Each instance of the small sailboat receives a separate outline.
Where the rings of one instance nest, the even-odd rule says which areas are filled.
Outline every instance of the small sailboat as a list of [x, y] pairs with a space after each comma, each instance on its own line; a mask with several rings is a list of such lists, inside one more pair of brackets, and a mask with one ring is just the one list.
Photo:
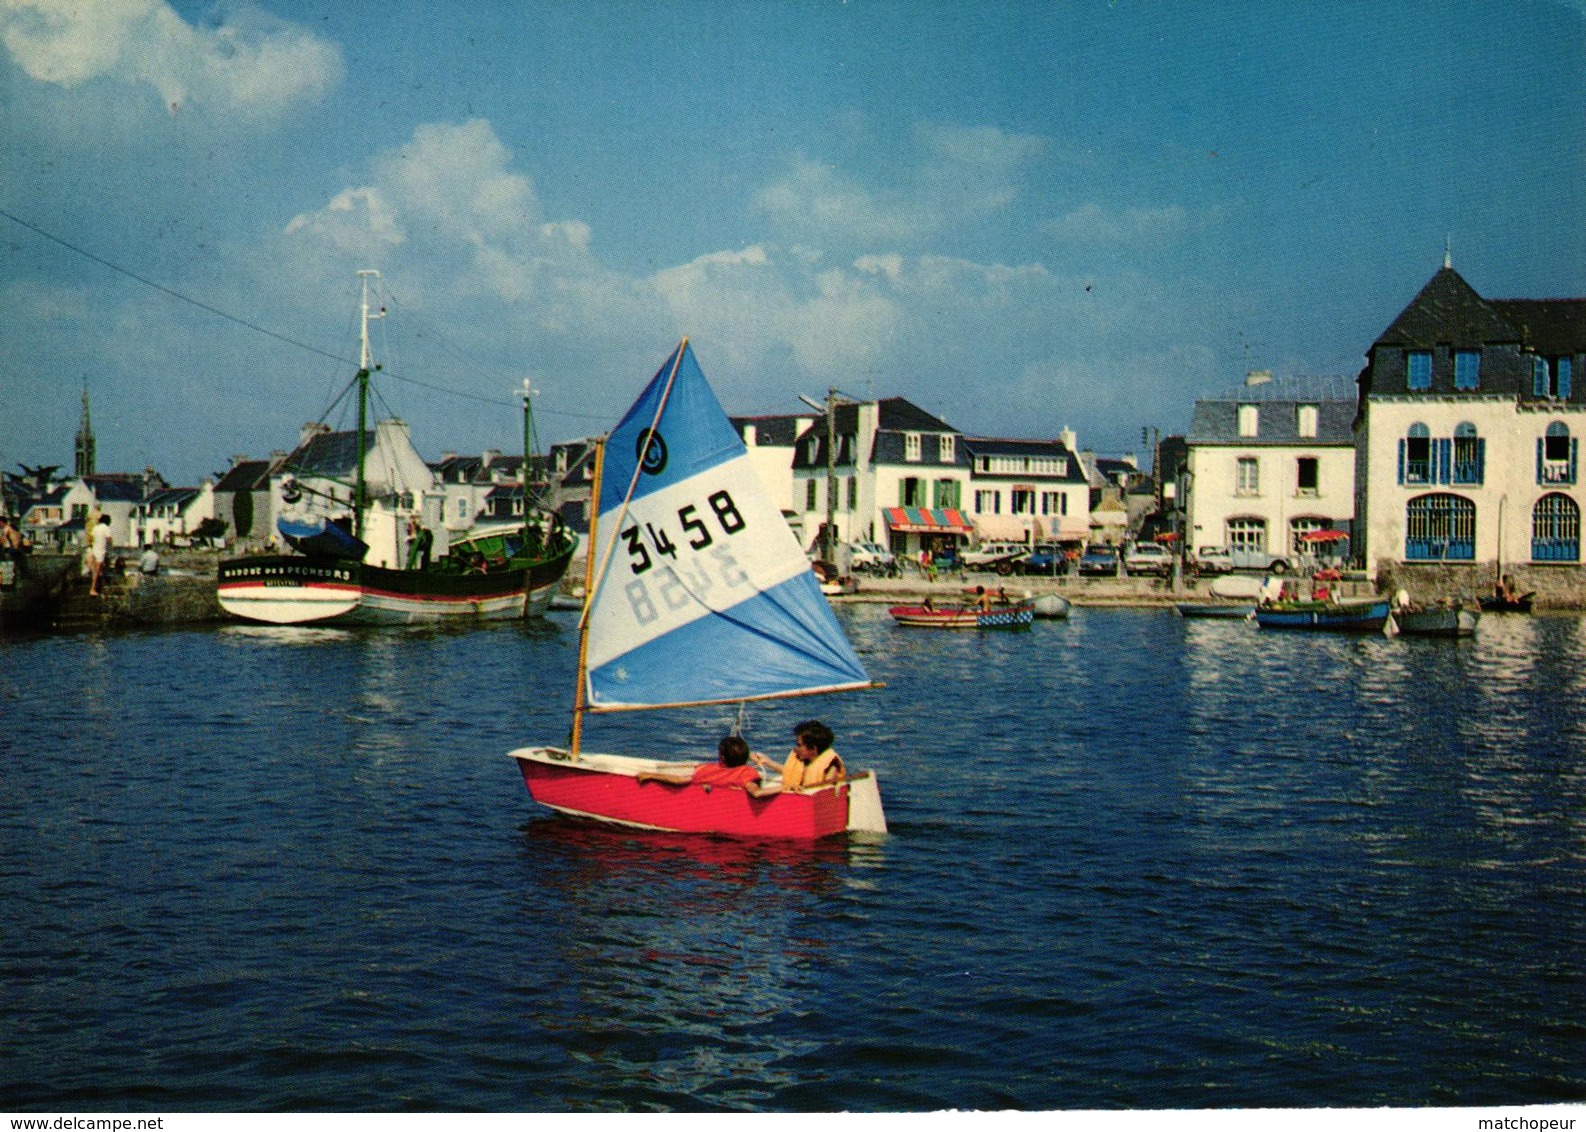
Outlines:
[[[524, 519], [448, 534], [443, 525], [444, 498], [434, 491], [434, 475], [413, 450], [402, 422], [380, 422], [372, 431], [366, 427], [370, 379], [374, 369], [369, 342], [370, 279], [379, 273], [364, 270], [359, 369], [355, 379], [359, 421], [356, 433], [311, 432], [293, 458], [299, 473], [282, 481], [276, 530], [295, 554], [246, 555], [219, 563], [217, 596], [221, 608], [238, 619], [274, 624], [409, 624], [518, 618], [546, 609], [576, 549], [577, 540], [555, 514], [533, 508], [529, 483], [532, 425], [527, 390], [525, 394]], [[351, 484], [338, 477], [348, 462], [352, 465]]]
[[567, 747], [535, 746], [511, 750], [532, 799], [561, 813], [644, 829], [757, 837], [819, 838], [849, 831], [886, 832], [876, 775], [862, 771], [814, 789], [750, 792], [742, 787], [643, 781], [638, 776], [692, 771], [696, 764], [584, 751], [582, 733], [585, 714], [729, 704], [873, 687], [789, 527], [761, 484], [744, 444], [721, 408], [685, 338], [609, 436], [597, 443], [590, 542], [571, 733]]

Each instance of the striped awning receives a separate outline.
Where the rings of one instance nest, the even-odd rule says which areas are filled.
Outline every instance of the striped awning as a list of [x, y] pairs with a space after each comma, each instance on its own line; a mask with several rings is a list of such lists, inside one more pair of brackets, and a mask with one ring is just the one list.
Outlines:
[[937, 534], [958, 534], [969, 535], [973, 533], [973, 526], [957, 509], [947, 508], [894, 507], [885, 510], [885, 521], [892, 531]]

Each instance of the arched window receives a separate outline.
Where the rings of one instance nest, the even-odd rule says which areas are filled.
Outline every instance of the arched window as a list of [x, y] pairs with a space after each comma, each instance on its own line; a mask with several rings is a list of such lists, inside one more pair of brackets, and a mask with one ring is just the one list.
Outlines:
[[1407, 561], [1474, 561], [1474, 542], [1476, 509], [1473, 502], [1462, 497], [1446, 494], [1429, 494], [1413, 498], [1407, 504], [1405, 557]]
[[1417, 422], [1409, 427], [1406, 437], [1399, 441], [1399, 483], [1404, 484], [1428, 484], [1432, 482], [1432, 447], [1429, 428], [1423, 423]]
[[1543, 496], [1533, 508], [1532, 560], [1544, 562], [1579, 561], [1580, 515], [1579, 507], [1571, 497], [1560, 493], [1550, 493]]
[[1569, 485], [1576, 483], [1576, 473], [1578, 441], [1570, 436], [1568, 427], [1561, 422], [1555, 421], [1548, 425], [1544, 436], [1537, 440], [1537, 483], [1543, 485]]
[[1452, 483], [1463, 485], [1481, 485], [1484, 481], [1484, 439], [1479, 437], [1474, 423], [1462, 422], [1454, 429]]

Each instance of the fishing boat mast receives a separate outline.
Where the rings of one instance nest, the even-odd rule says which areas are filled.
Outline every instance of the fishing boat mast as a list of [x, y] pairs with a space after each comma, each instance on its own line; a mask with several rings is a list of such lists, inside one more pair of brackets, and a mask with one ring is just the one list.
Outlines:
[[[365, 466], [367, 450], [367, 408], [372, 359], [369, 338], [369, 322], [371, 318], [369, 299], [369, 277], [379, 280], [380, 274], [377, 270], [365, 269], [358, 272], [362, 285], [360, 349], [359, 371], [357, 375], [358, 394], [357, 456], [354, 505], [354, 534], [358, 539], [363, 540], [367, 492]], [[384, 318], [386, 309], [382, 305], [374, 318]]]

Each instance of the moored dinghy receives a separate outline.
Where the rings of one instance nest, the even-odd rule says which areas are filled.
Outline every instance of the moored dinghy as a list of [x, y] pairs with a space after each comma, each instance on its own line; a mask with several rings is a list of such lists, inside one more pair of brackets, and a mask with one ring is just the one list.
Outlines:
[[727, 419], [685, 339], [597, 451], [592, 522], [571, 737], [567, 747], [524, 747], [511, 752], [535, 801], [565, 814], [644, 829], [764, 837], [819, 838], [849, 831], [883, 833], [887, 830], [876, 777], [864, 771], [813, 789], [750, 793], [742, 787], [640, 782], [640, 775], [688, 772], [696, 765], [582, 750], [585, 714], [725, 704], [873, 687], [789, 528], [765, 491], [742, 441]]

